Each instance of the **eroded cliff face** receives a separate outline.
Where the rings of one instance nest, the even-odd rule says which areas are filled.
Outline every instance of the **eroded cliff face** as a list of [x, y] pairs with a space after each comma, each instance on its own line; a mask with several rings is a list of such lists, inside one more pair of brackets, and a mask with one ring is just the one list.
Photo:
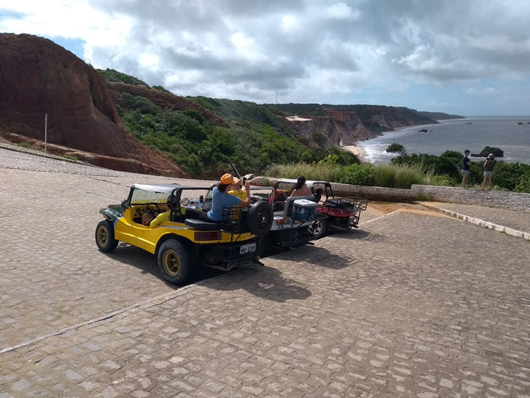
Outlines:
[[365, 126], [370, 129], [377, 131], [391, 131], [397, 128], [409, 126], [412, 124], [403, 118], [395, 108], [389, 107], [379, 107], [378, 112], [373, 114], [369, 119], [364, 122]]
[[327, 110], [329, 116], [304, 116], [299, 120], [290, 121], [293, 127], [298, 133], [307, 138], [316, 132], [320, 132], [328, 138], [329, 145], [338, 146], [341, 144], [345, 146], [354, 144], [359, 140], [367, 139], [376, 135], [366, 128], [356, 112], [352, 112], [332, 110]]
[[[48, 113], [48, 143], [118, 159], [132, 159], [145, 165], [145, 170], [151, 170], [159, 174], [187, 177], [187, 174], [169, 160], [153, 150], [141, 144], [129, 133], [124, 129], [104, 80], [98, 72], [68, 51], [49, 40], [31, 35], [0, 34], [0, 133], [15, 134], [38, 140], [44, 140], [44, 115]], [[126, 167], [130, 162], [108, 160], [108, 164], [125, 171], [137, 171]]]

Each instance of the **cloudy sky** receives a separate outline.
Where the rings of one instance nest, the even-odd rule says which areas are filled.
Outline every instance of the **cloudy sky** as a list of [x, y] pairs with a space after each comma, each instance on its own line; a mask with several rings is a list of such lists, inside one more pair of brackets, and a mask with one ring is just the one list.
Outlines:
[[98, 68], [111, 68], [133, 75], [151, 85], [161, 85], [178, 95], [199, 95], [267, 103], [281, 103], [375, 104], [410, 107], [418, 110], [439, 111], [464, 115], [530, 115], [530, 1], [510, 0], [121, 0], [0, 0], [0, 32], [29, 33], [49, 38]]

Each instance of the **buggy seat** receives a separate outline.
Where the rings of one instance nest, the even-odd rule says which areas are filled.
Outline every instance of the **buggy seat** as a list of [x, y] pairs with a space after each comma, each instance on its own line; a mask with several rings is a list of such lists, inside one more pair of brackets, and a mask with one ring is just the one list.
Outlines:
[[219, 223], [209, 222], [196, 219], [186, 219], [184, 223], [190, 227], [202, 231], [209, 231], [220, 230], [221, 228], [221, 224]]

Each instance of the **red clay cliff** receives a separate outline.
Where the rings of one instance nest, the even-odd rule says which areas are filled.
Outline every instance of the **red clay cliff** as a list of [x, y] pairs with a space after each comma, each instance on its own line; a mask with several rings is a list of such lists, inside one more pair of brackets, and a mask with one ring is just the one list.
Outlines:
[[138, 161], [142, 165], [140, 170], [155, 174], [187, 177], [186, 173], [164, 156], [138, 142], [123, 126], [103, 77], [91, 66], [85, 63], [72, 53], [47, 39], [31, 35], [0, 34], [0, 134], [15, 134], [33, 139], [44, 140], [44, 115], [48, 113], [48, 142], [56, 145], [94, 154], [90, 163], [105, 165], [110, 168], [127, 171], [138, 171]]

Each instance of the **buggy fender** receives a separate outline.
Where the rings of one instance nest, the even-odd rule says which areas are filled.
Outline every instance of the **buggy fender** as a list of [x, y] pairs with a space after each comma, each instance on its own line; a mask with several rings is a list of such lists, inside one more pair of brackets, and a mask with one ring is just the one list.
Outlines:
[[117, 219], [122, 217], [122, 214], [119, 212], [113, 209], [107, 208], [103, 208], [105, 209], [100, 209], [99, 213], [103, 215], [105, 219], [106, 219], [112, 222], [113, 223], [115, 223]]

